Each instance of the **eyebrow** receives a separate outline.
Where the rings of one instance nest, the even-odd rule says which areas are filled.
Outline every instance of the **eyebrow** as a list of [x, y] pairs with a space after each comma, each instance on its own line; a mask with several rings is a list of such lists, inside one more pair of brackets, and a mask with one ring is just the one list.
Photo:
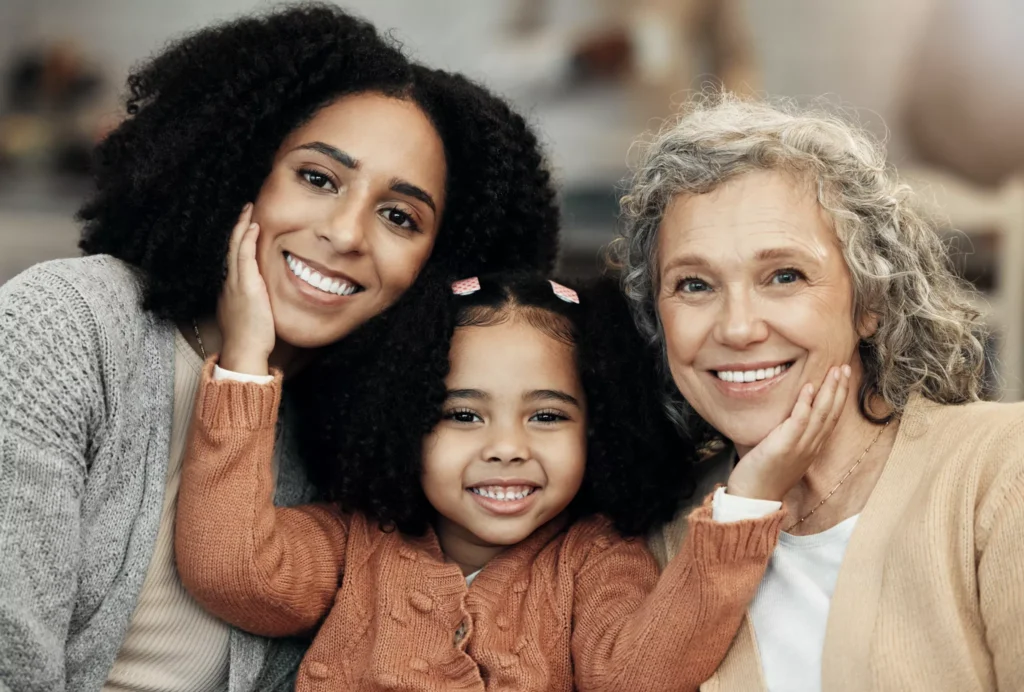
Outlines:
[[552, 399], [580, 408], [580, 404], [578, 400], [568, 393], [557, 390], [542, 389], [544, 390], [534, 390], [524, 395], [524, 400], [533, 402], [543, 400]]
[[430, 207], [430, 209], [436, 213], [436, 205], [431, 195], [419, 187], [401, 179], [393, 178], [390, 183], [389, 189], [400, 194], [418, 199]]
[[330, 145], [320, 141], [315, 141], [298, 146], [293, 150], [311, 150], [328, 156], [347, 168], [354, 170], [358, 168], [359, 162], [348, 154]]
[[[758, 262], [799, 259], [806, 261], [813, 261], [812, 256], [802, 250], [794, 248], [769, 248], [756, 251], [753, 259]], [[684, 254], [673, 259], [668, 262], [661, 273], [666, 273], [680, 266], [710, 269], [711, 265], [709, 261], [703, 257], [692, 254]]]
[[455, 390], [448, 390], [446, 394], [446, 398], [451, 399], [472, 399], [487, 400], [491, 398], [487, 393], [482, 390], [476, 389], [457, 389]]
[[794, 248], [771, 248], [757, 251], [755, 254], [755, 261], [765, 261], [795, 259], [809, 260], [812, 259], [809, 254], [801, 250]]
[[[523, 400], [533, 402], [544, 400], [553, 399], [576, 407], [581, 408], [579, 401], [573, 396], [560, 390], [542, 389], [529, 391], [523, 395]], [[482, 390], [476, 389], [456, 389], [447, 391], [447, 399], [465, 399], [488, 400], [491, 398], [489, 394]]]

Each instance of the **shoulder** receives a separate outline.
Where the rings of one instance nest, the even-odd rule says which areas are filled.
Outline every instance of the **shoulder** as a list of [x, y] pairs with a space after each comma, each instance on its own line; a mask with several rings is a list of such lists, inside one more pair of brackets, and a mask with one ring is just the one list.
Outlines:
[[983, 457], [989, 454], [1009, 454], [1024, 451], [1024, 402], [1005, 403], [999, 402], [975, 402], [959, 405], [942, 405], [915, 396], [911, 401], [901, 419], [901, 433], [918, 445], [929, 448], [931, 452], [951, 456], [969, 451], [975, 456]]
[[976, 402], [960, 405], [941, 405], [917, 397], [910, 402], [901, 422], [901, 434], [905, 434], [908, 444], [904, 449], [910, 453], [919, 454], [929, 467], [933, 469], [936, 477], [958, 479], [956, 485], [972, 488], [979, 519], [999, 507], [1008, 492], [1017, 492], [1024, 480], [1024, 403]]
[[120, 260], [106, 255], [97, 255], [86, 257], [55, 260], [38, 264], [17, 275], [0, 288], [0, 301], [6, 308], [16, 303], [29, 301], [41, 292], [48, 294], [54, 292], [58, 293], [67, 301], [81, 300], [93, 308], [102, 312], [134, 312], [141, 310], [142, 278], [137, 270]]
[[594, 515], [574, 522], [565, 532], [562, 541], [562, 552], [570, 560], [578, 565], [594, 560], [611, 551], [618, 549], [648, 551], [643, 537], [626, 537], [617, 531], [612, 521], [603, 515]]
[[0, 321], [4, 322], [2, 341], [9, 354], [18, 342], [36, 352], [69, 349], [82, 358], [104, 351], [106, 357], [117, 357], [120, 351], [136, 351], [150, 329], [169, 326], [142, 308], [143, 279], [134, 268], [110, 256], [99, 255], [80, 258], [56, 260], [39, 264], [21, 273], [0, 287]]

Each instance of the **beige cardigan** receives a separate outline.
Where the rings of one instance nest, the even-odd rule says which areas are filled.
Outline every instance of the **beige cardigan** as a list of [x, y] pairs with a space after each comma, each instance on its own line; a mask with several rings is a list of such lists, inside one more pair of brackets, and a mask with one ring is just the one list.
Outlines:
[[[842, 566], [831, 603], [822, 662], [822, 692], [856, 692], [890, 690], [930, 692], [1024, 691], [1024, 404], [977, 403], [960, 406], [940, 406], [917, 396], [909, 401], [887, 464], [857, 523]], [[747, 692], [765, 689], [754, 632], [748, 616], [719, 670], [700, 687], [703, 692]], [[685, 513], [649, 541], [660, 564], [671, 556], [685, 530]], [[725, 479], [728, 467], [712, 472], [709, 482]]]

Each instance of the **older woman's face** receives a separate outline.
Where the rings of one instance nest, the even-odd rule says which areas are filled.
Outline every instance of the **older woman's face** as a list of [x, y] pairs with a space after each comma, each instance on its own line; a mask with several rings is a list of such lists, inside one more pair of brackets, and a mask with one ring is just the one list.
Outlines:
[[745, 174], [704, 195], [679, 197], [670, 204], [659, 231], [657, 308], [664, 328], [668, 360], [675, 383], [699, 415], [743, 450], [757, 444], [790, 414], [801, 387], [809, 382], [820, 386], [830, 367], [848, 362], [853, 366], [852, 391], [859, 385], [860, 371], [856, 348], [859, 338], [853, 315], [851, 278], [829, 218], [816, 201], [811, 185], [787, 174], [767, 171]]

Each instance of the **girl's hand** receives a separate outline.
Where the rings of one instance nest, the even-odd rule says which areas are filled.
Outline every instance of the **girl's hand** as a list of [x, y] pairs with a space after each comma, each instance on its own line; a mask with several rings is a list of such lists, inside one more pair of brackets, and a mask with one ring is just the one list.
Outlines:
[[730, 475], [727, 485], [727, 494], [757, 499], [781, 501], [789, 490], [801, 479], [817, 456], [838, 421], [848, 394], [851, 368], [847, 365], [830, 369], [815, 397], [814, 385], [808, 384], [804, 386], [790, 415], [753, 449], [743, 456]]
[[266, 375], [269, 371], [268, 361], [276, 340], [274, 320], [268, 293], [256, 261], [256, 254], [259, 225], [252, 222], [252, 203], [245, 206], [231, 235], [227, 259], [227, 275], [218, 304], [217, 315], [223, 343], [219, 365], [228, 370], [257, 375]]

